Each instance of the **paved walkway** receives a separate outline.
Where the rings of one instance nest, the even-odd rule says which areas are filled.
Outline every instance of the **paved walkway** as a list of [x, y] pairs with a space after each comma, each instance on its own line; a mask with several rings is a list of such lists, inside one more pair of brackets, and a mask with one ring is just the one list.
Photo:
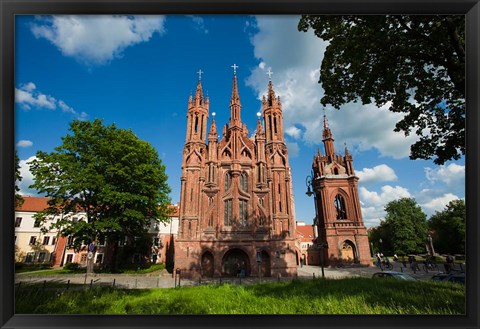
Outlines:
[[[90, 275], [80, 274], [62, 275], [38, 276], [28, 276], [28, 274], [21, 274], [16, 276], [16, 283], [42, 283], [46, 281], [46, 285], [53, 284], [72, 284], [90, 286], [112, 286], [129, 289], [154, 288], [171, 288], [175, 287], [175, 280], [171, 274], [164, 272], [161, 274], [149, 274], [137, 275], [115, 274], [98, 274]], [[341, 268], [331, 267], [324, 267], [325, 278], [336, 279], [348, 277], [372, 277], [373, 273], [378, 272], [378, 268], [374, 266], [366, 267], [354, 266]], [[276, 278], [264, 278], [260, 279], [253, 277], [241, 279], [235, 278], [216, 278], [213, 280], [193, 280], [181, 279], [181, 286], [192, 285], [205, 284], [209, 282], [218, 283], [247, 284], [251, 284], [260, 281], [276, 281], [280, 279]], [[320, 266], [304, 266], [298, 268], [298, 277], [303, 279], [312, 278], [320, 278], [322, 275]], [[420, 280], [425, 280], [429, 279], [438, 272], [432, 272], [426, 273], [422, 271], [414, 273], [408, 268], [404, 268], [402, 264], [398, 263], [394, 263], [393, 271], [402, 271]], [[292, 278], [281, 278], [282, 281], [289, 280]]]

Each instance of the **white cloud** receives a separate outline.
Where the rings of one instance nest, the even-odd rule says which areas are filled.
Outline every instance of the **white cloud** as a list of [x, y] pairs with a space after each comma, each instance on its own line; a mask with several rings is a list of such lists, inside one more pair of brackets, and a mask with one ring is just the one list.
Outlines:
[[412, 196], [407, 189], [403, 187], [399, 186], [393, 187], [389, 185], [381, 186], [381, 193], [376, 193], [378, 192], [368, 190], [364, 187], [360, 187], [359, 190], [360, 197], [365, 204], [367, 205], [384, 207], [388, 202], [402, 198], [408, 198]]
[[290, 136], [296, 139], [300, 138], [302, 133], [301, 129], [298, 128], [294, 126], [291, 126], [286, 129], [285, 128], [285, 133]]
[[436, 211], [443, 211], [446, 206], [450, 201], [459, 199], [459, 197], [451, 193], [447, 193], [443, 195], [435, 198], [434, 198], [429, 201], [425, 203], [421, 204], [421, 206], [425, 211], [427, 214], [427, 216], [431, 216]]
[[31, 147], [33, 144], [33, 142], [29, 140], [21, 140], [17, 142], [16, 146], [19, 147], [25, 148], [26, 147]]
[[[306, 33], [297, 31], [297, 25], [300, 17], [292, 16], [256, 16], [258, 32], [251, 38], [254, 49], [255, 57], [261, 61], [260, 65], [253, 70], [247, 82], [258, 94], [259, 100], [266, 92], [268, 78], [265, 71], [272, 67], [274, 74], [272, 79], [276, 93], [280, 96], [282, 101], [285, 127], [300, 127], [304, 130], [303, 141], [308, 144], [321, 144], [322, 138], [323, 116], [322, 107], [319, 102], [324, 92], [318, 81], [319, 77], [319, 70], [327, 43], [314, 35], [312, 31]], [[414, 134], [406, 138], [403, 133], [393, 133], [394, 125], [403, 118], [403, 114], [389, 112], [387, 107], [378, 108], [373, 105], [363, 106], [358, 103], [350, 103], [343, 106], [339, 112], [327, 109], [326, 113], [335, 139], [341, 143], [346, 142], [361, 151], [376, 148], [382, 156], [388, 156], [396, 159], [408, 157], [410, 145], [418, 139]], [[285, 40], [289, 40], [288, 46], [285, 45]], [[349, 129], [344, 129], [347, 124]]]
[[25, 85], [21, 85], [19, 89], [15, 87], [15, 101], [20, 104], [23, 108], [28, 110], [33, 107], [38, 108], [44, 108], [52, 110], [56, 108], [55, 99], [51, 96], [43, 94], [37, 91], [36, 90], [36, 85], [30, 82]]
[[128, 47], [138, 43], [149, 41], [154, 33], [164, 34], [164, 16], [91, 16], [61, 15], [41, 19], [35, 24], [33, 24], [31, 30], [36, 38], [44, 38], [48, 40], [58, 48], [64, 56], [72, 57], [86, 64], [104, 64], [110, 62], [111, 60], [122, 56], [122, 52]]
[[365, 168], [359, 171], [356, 171], [356, 174], [359, 178], [359, 182], [363, 184], [368, 184], [380, 182], [395, 181], [399, 178], [396, 175], [394, 170], [385, 164], [381, 164], [372, 168]]
[[22, 85], [21, 84], [19, 88], [15, 88], [15, 101], [22, 109], [29, 110], [33, 108], [40, 109], [44, 109], [55, 110], [58, 106], [63, 112], [73, 114], [75, 118], [80, 120], [84, 120], [88, 117], [87, 113], [83, 112], [79, 113], [76, 111], [62, 100], [58, 100], [51, 96], [43, 94], [36, 89], [36, 85], [32, 82], [30, 82]]
[[465, 176], [465, 166], [459, 165], [455, 163], [452, 163], [447, 166], [443, 165], [439, 166], [435, 169], [428, 167], [424, 168], [427, 180], [431, 183], [434, 183], [440, 181], [448, 186], [457, 185], [460, 183], [464, 186]]
[[394, 186], [386, 185], [381, 187], [381, 192], [371, 191], [367, 190], [364, 186], [359, 188], [359, 197], [361, 201], [361, 208], [364, 221], [366, 227], [371, 227], [379, 225], [381, 219], [385, 218], [386, 214], [384, 209], [388, 202], [402, 198], [410, 198], [411, 196], [410, 192], [406, 188], [399, 186]]
[[37, 191], [28, 187], [34, 183], [34, 179], [33, 175], [30, 171], [29, 165], [27, 163], [32, 161], [36, 159], [36, 158], [37, 157], [33, 156], [25, 160], [20, 160], [19, 162], [20, 170], [20, 174], [22, 178], [22, 179], [19, 183], [17, 182], [18, 186], [20, 189], [19, 194], [29, 196], [33, 196], [38, 195]]
[[192, 15], [186, 15], [192, 19], [192, 20], [196, 25], [196, 29], [206, 34], [210, 33], [209, 32], [207, 28], [205, 26], [203, 17]]

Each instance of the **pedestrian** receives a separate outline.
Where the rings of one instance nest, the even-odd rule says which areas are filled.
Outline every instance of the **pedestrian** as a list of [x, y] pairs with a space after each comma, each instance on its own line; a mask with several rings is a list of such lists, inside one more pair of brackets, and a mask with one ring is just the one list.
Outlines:
[[398, 255], [397, 257], [396, 252], [393, 256], [393, 259], [395, 262], [398, 261]]
[[409, 256], [408, 259], [410, 266], [411, 270], [415, 273], [416, 269], [415, 268], [415, 257], [413, 256]]
[[452, 255], [450, 254], [448, 254], [446, 258], [446, 264], [445, 268], [447, 273], [450, 273], [454, 268], [454, 259]]
[[376, 256], [376, 263], [377, 267], [379, 267], [383, 272], [383, 269], [381, 259], [380, 253], [377, 253]]

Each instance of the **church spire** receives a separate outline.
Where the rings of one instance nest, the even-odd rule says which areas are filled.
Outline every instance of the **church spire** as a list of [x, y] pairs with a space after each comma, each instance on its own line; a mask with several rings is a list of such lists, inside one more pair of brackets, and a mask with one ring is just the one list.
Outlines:
[[199, 77], [197, 84], [195, 93], [193, 97], [190, 95], [188, 103], [187, 122], [187, 131], [186, 142], [200, 142], [205, 143], [206, 138], [208, 113], [209, 109], [209, 103], [208, 96], [205, 101], [201, 80], [201, 74], [202, 73], [201, 69], [198, 73]]
[[330, 161], [332, 161], [335, 152], [334, 149], [334, 141], [333, 136], [328, 123], [328, 119], [324, 113], [324, 123], [323, 136], [323, 140], [325, 148], [325, 152]]
[[240, 67], [235, 64], [231, 66], [234, 70], [233, 82], [232, 87], [232, 92], [230, 106], [231, 113], [230, 120], [230, 127], [238, 127], [243, 129], [241, 120], [240, 115], [240, 111], [241, 107], [239, 94], [238, 91], [238, 85], [237, 80], [236, 69]]

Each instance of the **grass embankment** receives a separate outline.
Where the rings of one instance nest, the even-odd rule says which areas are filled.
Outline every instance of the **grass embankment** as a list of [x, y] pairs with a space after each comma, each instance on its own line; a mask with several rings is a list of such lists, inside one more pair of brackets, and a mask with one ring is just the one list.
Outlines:
[[232, 285], [186, 287], [166, 289], [121, 290], [108, 287], [77, 291], [53, 290], [27, 289], [23, 288], [17, 293], [16, 306], [16, 313], [27, 314], [447, 314], [465, 314], [465, 293], [464, 286], [438, 282], [406, 282], [385, 279], [349, 278], [338, 280], [319, 279], [304, 281], [297, 280], [281, 283], [266, 283], [246, 286]]
[[[64, 269], [35, 269], [31, 271], [25, 270], [26, 269], [16, 271], [16, 275], [17, 274], [28, 276], [47, 276], [54, 275], [77, 274], [85, 274], [86, 270], [85, 268], [69, 269], [62, 268]], [[95, 273], [116, 274], [146, 274], [165, 269], [165, 264], [155, 264], [146, 268], [126, 269], [119, 269], [115, 271], [95, 270]]]

